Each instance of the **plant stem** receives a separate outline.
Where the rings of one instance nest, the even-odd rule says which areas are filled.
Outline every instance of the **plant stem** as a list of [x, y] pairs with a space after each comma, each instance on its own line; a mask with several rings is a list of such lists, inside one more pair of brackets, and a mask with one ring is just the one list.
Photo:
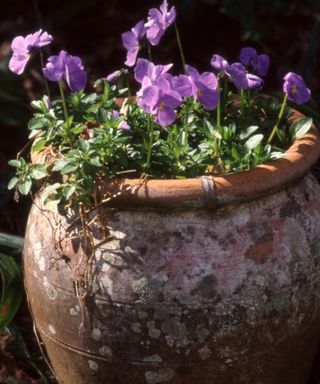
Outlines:
[[188, 127], [189, 107], [189, 98], [187, 98], [186, 101], [186, 106], [185, 115], [184, 124], [185, 140], [187, 144], [188, 142], [188, 137], [189, 131]]
[[127, 72], [126, 75], [126, 80], [128, 92], [128, 96], [130, 99], [132, 95], [131, 92], [129, 78], [129, 72]]
[[51, 98], [51, 94], [49, 86], [47, 79], [44, 74], [43, 71], [44, 66], [45, 68], [44, 63], [43, 57], [43, 53], [40, 49], [40, 59], [42, 71], [42, 74], [46, 90], [47, 94], [47, 96], [48, 96], [50, 100]]
[[182, 45], [178, 28], [176, 22], [175, 24], [175, 28], [177, 41], [181, 58], [182, 63], [184, 72], [187, 76], [188, 72], [186, 68], [186, 63], [183, 49]]
[[154, 122], [151, 116], [149, 114], [148, 123], [149, 140], [148, 149], [147, 160], [146, 165], [146, 169], [149, 169], [151, 164], [151, 160], [153, 141], [153, 140]]
[[228, 81], [226, 77], [224, 75], [223, 90], [223, 108], [222, 112], [225, 116], [226, 112], [226, 108], [228, 95]]
[[244, 91], [243, 89], [240, 89], [240, 115], [242, 120], [244, 117], [244, 104], [245, 100]]
[[61, 97], [62, 101], [64, 114], [67, 126], [68, 130], [69, 128], [69, 118], [67, 108], [66, 101], [63, 89], [63, 84], [62, 80], [58, 80], [58, 83]]
[[278, 127], [279, 125], [284, 112], [285, 107], [287, 102], [288, 97], [287, 94], [285, 94], [281, 107], [276, 123], [268, 139], [268, 144], [270, 144], [274, 137], [278, 129]]
[[217, 90], [219, 98], [219, 101], [217, 107], [217, 128], [218, 132], [220, 132], [221, 122], [221, 107], [220, 90], [220, 86], [218, 82]]

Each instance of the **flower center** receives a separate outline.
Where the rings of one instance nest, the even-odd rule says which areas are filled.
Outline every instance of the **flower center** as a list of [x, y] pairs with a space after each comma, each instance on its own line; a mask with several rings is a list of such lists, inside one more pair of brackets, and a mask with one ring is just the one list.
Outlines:
[[298, 93], [298, 89], [296, 85], [292, 85], [291, 88], [291, 92], [294, 94]]
[[201, 97], [203, 94], [201, 90], [199, 89], [198, 88], [197, 95], [199, 97]]
[[162, 102], [160, 102], [159, 106], [159, 110], [162, 111], [163, 111], [164, 107], [165, 109], [165, 104]]

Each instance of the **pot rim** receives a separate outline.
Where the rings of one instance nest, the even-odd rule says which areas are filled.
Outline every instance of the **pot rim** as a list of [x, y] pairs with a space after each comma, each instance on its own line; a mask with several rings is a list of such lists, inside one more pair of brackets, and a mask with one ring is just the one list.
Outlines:
[[[283, 157], [272, 162], [261, 164], [249, 170], [215, 176], [207, 176], [185, 179], [116, 179], [108, 180], [104, 183], [103, 190], [106, 194], [111, 195], [111, 199], [117, 204], [122, 203], [130, 204], [163, 206], [165, 207], [182, 205], [186, 203], [205, 202], [210, 208], [236, 201], [248, 200], [274, 192], [299, 179], [306, 174], [317, 161], [320, 155], [320, 135], [316, 126], [312, 123], [310, 130], [300, 138], [295, 140], [285, 153]], [[291, 122], [305, 115], [293, 109], [293, 114], [287, 120]]]

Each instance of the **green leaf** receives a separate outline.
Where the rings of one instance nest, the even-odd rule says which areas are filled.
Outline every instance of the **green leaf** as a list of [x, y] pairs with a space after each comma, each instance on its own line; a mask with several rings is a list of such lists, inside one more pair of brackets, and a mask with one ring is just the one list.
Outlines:
[[74, 163], [70, 162], [71, 163], [67, 163], [61, 170], [60, 173], [63, 174], [72, 173], [77, 170], [79, 165], [78, 163]]
[[34, 152], [40, 152], [45, 146], [47, 142], [46, 139], [43, 138], [43, 139], [36, 140], [33, 145], [31, 151]]
[[42, 111], [42, 100], [35, 100], [31, 101], [31, 106], [35, 109]]
[[10, 256], [0, 253], [0, 272], [1, 284], [0, 309], [0, 331], [9, 324], [14, 316], [20, 305], [22, 300], [23, 291], [22, 284], [22, 279], [20, 270], [14, 259]]
[[24, 240], [22, 237], [14, 235], [4, 233], [0, 232], [0, 245], [7, 247], [21, 250], [23, 248]]
[[275, 151], [276, 152], [271, 152], [270, 157], [270, 159], [275, 160], [283, 157], [284, 155], [284, 153], [283, 152], [279, 152]]
[[292, 133], [293, 138], [297, 139], [300, 138], [308, 132], [311, 127], [313, 120], [311, 117], [304, 117], [297, 120], [291, 124], [290, 129], [291, 135]]
[[85, 126], [83, 125], [79, 125], [71, 129], [71, 132], [76, 135], [77, 135], [83, 132], [85, 128]]
[[58, 161], [54, 164], [54, 165], [52, 169], [53, 172], [61, 171], [61, 169], [65, 167], [65, 166], [68, 162], [68, 160], [66, 159], [62, 159]]
[[35, 117], [30, 120], [28, 124], [29, 131], [30, 130], [37, 130], [41, 129], [48, 124], [48, 120], [42, 116], [40, 117]]
[[245, 130], [241, 132], [239, 136], [241, 140], [248, 138], [250, 136], [259, 129], [259, 126], [250, 126], [245, 129]]
[[263, 136], [262, 134], [258, 134], [251, 137], [246, 141], [245, 146], [248, 148], [246, 149], [252, 150], [263, 140]]
[[32, 186], [32, 182], [31, 179], [28, 179], [23, 182], [18, 184], [18, 188], [21, 194], [26, 195], [28, 194]]
[[90, 149], [90, 145], [88, 141], [86, 140], [81, 140], [80, 138], [79, 142], [79, 146], [82, 151], [88, 151]]
[[100, 161], [98, 160], [100, 159], [95, 158], [91, 158], [93, 159], [90, 159], [89, 163], [92, 165], [96, 167], [101, 167], [102, 165]]
[[66, 185], [63, 189], [63, 194], [65, 198], [65, 199], [69, 199], [74, 193], [76, 190], [76, 186], [74, 185]]
[[20, 167], [21, 164], [19, 160], [9, 160], [8, 163], [10, 166], [17, 167], [17, 168]]
[[33, 168], [30, 174], [30, 176], [34, 179], [38, 180], [43, 178], [47, 176], [48, 176], [47, 170], [46, 169], [43, 165], [39, 164], [35, 164], [34, 166], [33, 164]]
[[11, 190], [15, 187], [19, 180], [17, 177], [13, 177], [9, 182], [7, 187], [10, 191]]
[[233, 158], [238, 161], [241, 161], [242, 159], [241, 154], [238, 148], [234, 145], [233, 145], [231, 149], [231, 153]]

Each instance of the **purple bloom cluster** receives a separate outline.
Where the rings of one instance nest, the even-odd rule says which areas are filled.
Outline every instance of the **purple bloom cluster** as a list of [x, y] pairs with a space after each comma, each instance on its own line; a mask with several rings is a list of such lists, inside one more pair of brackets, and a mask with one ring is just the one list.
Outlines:
[[40, 30], [32, 34], [27, 35], [26, 37], [20, 36], [15, 37], [12, 42], [11, 46], [13, 53], [13, 55], [9, 63], [9, 69], [13, 72], [19, 75], [23, 73], [27, 63], [31, 57], [34, 50], [42, 47], [47, 45], [51, 43], [53, 39], [51, 35], [41, 29]]
[[169, 11], [167, 0], [164, 0], [159, 10], [155, 8], [149, 9], [148, 19], [145, 24], [144, 21], [140, 21], [129, 31], [122, 34], [122, 43], [127, 51], [127, 56], [125, 64], [128, 66], [135, 66], [137, 55], [140, 48], [140, 42], [146, 34], [147, 39], [153, 46], [157, 45], [168, 27], [174, 23], [176, 16], [176, 12], [174, 7], [171, 7]]
[[284, 76], [284, 81], [283, 90], [287, 96], [289, 100], [291, 100], [297, 103], [297, 104], [301, 104], [305, 103], [310, 99], [311, 95], [311, 91], [307, 88], [305, 83], [302, 77], [292, 72], [290, 72]]
[[158, 44], [161, 38], [164, 34], [166, 29], [173, 24], [176, 18], [176, 13], [174, 5], [169, 11], [168, 6], [167, 0], [164, 0], [161, 6], [160, 5], [160, 10], [153, 8], [149, 10], [148, 20], [145, 25], [147, 38], [150, 43], [154, 46]]
[[213, 73], [209, 72], [205, 72], [201, 74], [194, 68], [188, 65], [186, 67], [188, 75], [182, 75], [175, 77], [172, 81], [176, 90], [179, 92], [182, 97], [192, 97], [196, 100], [200, 102], [207, 110], [215, 109], [219, 101], [219, 94], [217, 90], [218, 86], [218, 81], [216, 77]]
[[221, 56], [216, 54], [211, 57], [211, 66], [219, 72], [224, 74], [229, 77], [235, 86], [239, 89], [260, 89], [263, 85], [263, 81], [260, 77], [250, 73], [248, 73], [245, 67], [242, 63], [237, 62], [230, 65], [227, 60], [226, 60]]
[[239, 57], [241, 62], [246, 66], [252, 66], [253, 70], [260, 76], [262, 77], [266, 76], [267, 73], [270, 65], [270, 58], [268, 55], [264, 54], [260, 54], [258, 55], [256, 50], [254, 48], [250, 47], [245, 47], [240, 50], [240, 54]]
[[156, 116], [156, 121], [163, 126], [167, 126], [173, 123], [176, 118], [175, 108], [179, 106], [184, 98], [192, 97], [199, 102], [208, 110], [215, 109], [219, 101], [218, 85], [218, 81], [215, 75], [210, 72], [205, 72], [201, 74], [194, 68], [187, 65], [188, 75], [173, 76], [168, 72], [172, 65], [155, 65], [149, 61], [144, 59], [138, 59], [135, 71], [135, 79], [141, 83], [141, 88], [137, 94], [138, 98], [138, 105], [142, 107], [145, 112]]
[[62, 50], [59, 55], [55, 55], [48, 58], [48, 62], [43, 70], [44, 74], [49, 80], [54, 81], [58, 81], [64, 78], [72, 91], [76, 92], [81, 90], [85, 88], [87, 81], [87, 75], [84, 69], [80, 58], [76, 56], [71, 56], [66, 52]]
[[[87, 75], [84, 69], [80, 58], [76, 56], [72, 56], [62, 50], [58, 55], [49, 57], [48, 62], [43, 70], [44, 75], [50, 80], [57, 81], [64, 78], [72, 91], [78, 91], [86, 87], [87, 79]], [[13, 52], [13, 56], [10, 60], [9, 65], [10, 70], [17, 74], [22, 74], [28, 62], [32, 55], [33, 51], [51, 43], [53, 39], [47, 32], [40, 30], [25, 37], [19, 36], [13, 39], [11, 46]]]
[[174, 109], [178, 107], [182, 100], [181, 96], [177, 91], [173, 89], [172, 82], [172, 76], [168, 72], [172, 65], [170, 64], [165, 66], [159, 65], [155, 65], [149, 61], [144, 59], [138, 59], [136, 68], [135, 69], [135, 79], [141, 83], [141, 88], [137, 95], [139, 96], [138, 105], [142, 107], [146, 113], [152, 114], [156, 117], [156, 121], [162, 126], [167, 126], [175, 122], [176, 116]]

